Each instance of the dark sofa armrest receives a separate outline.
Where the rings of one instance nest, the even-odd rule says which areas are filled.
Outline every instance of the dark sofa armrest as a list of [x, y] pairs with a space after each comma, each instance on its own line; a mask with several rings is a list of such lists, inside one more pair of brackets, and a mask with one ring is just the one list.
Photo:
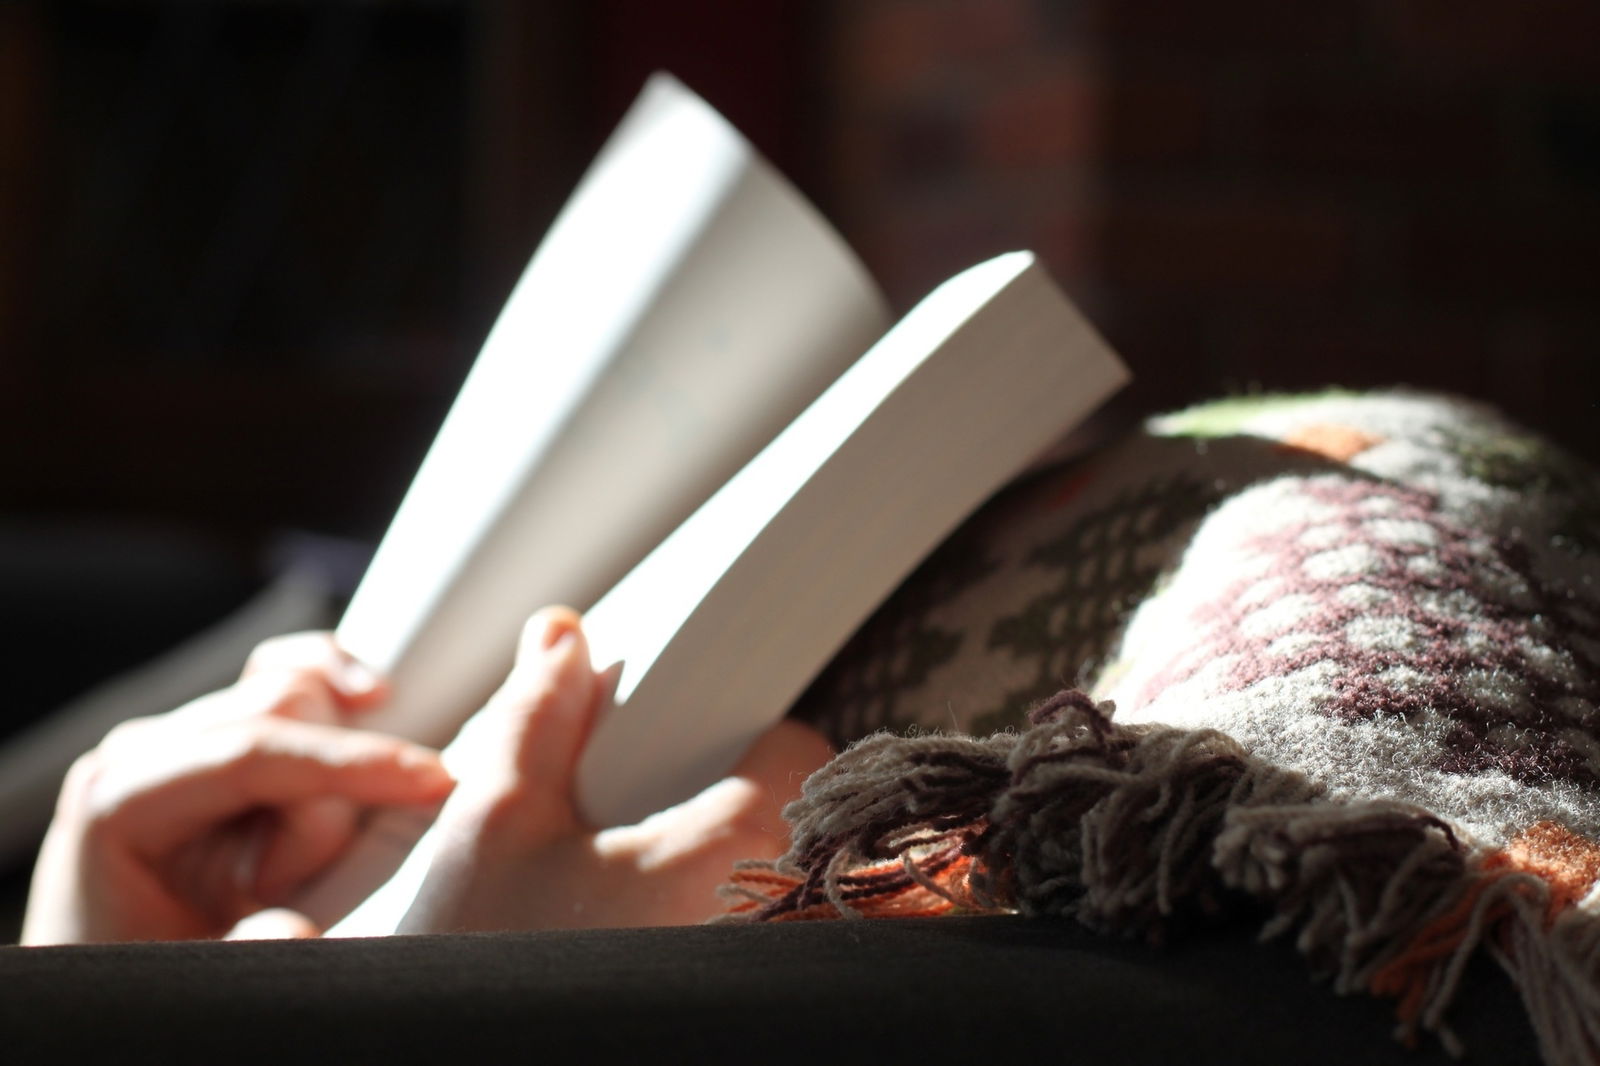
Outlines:
[[[804, 1061], [1166, 1063], [1426, 1064], [1452, 1062], [1433, 1041], [1411, 1053], [1392, 1039], [1391, 1004], [1365, 997], [1337, 998], [1286, 945], [1255, 945], [1245, 927], [1206, 932], [1165, 950], [1094, 935], [1071, 924], [1005, 917], [285, 942], [148, 944], [0, 950], [0, 1023], [5, 1061], [200, 1062], [510, 1062], [630, 1060], [657, 1062]], [[1486, 965], [1471, 974], [1453, 1013], [1472, 1062], [1508, 1064], [1537, 1061], [1530, 1031], [1510, 984]]]

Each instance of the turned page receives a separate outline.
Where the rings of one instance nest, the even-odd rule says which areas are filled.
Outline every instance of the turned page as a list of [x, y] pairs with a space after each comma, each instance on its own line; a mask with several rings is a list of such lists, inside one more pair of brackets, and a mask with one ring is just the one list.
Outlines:
[[977, 265], [935, 290], [750, 463], [590, 611], [585, 623], [596, 665], [623, 662], [614, 706], [599, 722], [580, 763], [578, 803], [595, 825], [627, 824], [689, 797], [729, 771], [754, 738], [773, 724], [871, 611], [973, 510], [1128, 380], [1126, 368], [1029, 253], [1014, 253]]
[[506, 674], [522, 620], [545, 603], [589, 606], [875, 341], [889, 323], [877, 289], [835, 232], [715, 111], [672, 79], [659, 75], [650, 82], [542, 243], [497, 321], [336, 632], [345, 648], [391, 677], [394, 699], [371, 720], [372, 726], [440, 745]]

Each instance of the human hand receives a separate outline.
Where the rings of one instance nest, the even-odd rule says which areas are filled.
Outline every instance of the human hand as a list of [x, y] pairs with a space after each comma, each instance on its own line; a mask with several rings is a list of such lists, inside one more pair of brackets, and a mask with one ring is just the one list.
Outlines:
[[354, 835], [359, 808], [368, 805], [435, 804], [448, 795], [453, 783], [435, 751], [393, 737], [347, 728], [349, 718], [381, 703], [388, 693], [383, 682], [338, 649], [328, 634], [308, 633], [266, 642], [254, 652], [239, 683], [169, 713], [122, 723], [70, 769], [36, 867], [22, 937], [24, 944], [315, 934], [306, 918], [273, 908], [333, 861]]
[[538, 612], [524, 629], [517, 665], [501, 690], [463, 729], [444, 755], [462, 781], [441, 811], [432, 835], [436, 842], [429, 873], [399, 932], [413, 932], [666, 925], [702, 922], [720, 910], [715, 892], [738, 859], [778, 857], [788, 845], [781, 809], [799, 794], [801, 782], [832, 755], [823, 737], [800, 723], [782, 721], [754, 744], [732, 775], [691, 799], [629, 827], [600, 830], [585, 824], [573, 801], [575, 769], [607, 687], [593, 669], [577, 615], [563, 607]]

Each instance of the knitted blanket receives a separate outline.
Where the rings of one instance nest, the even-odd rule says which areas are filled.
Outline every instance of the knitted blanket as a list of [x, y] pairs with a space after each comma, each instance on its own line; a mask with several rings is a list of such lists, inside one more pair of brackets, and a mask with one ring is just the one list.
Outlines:
[[1520, 991], [1548, 1063], [1600, 1063], [1600, 476], [1481, 406], [1427, 395], [1329, 395], [1229, 400], [1153, 420], [1142, 433], [1092, 459], [1035, 476], [1000, 495], [944, 545], [876, 614], [804, 697], [797, 711], [850, 747], [809, 781], [789, 811], [794, 846], [779, 863], [743, 865], [728, 888], [734, 918], [752, 920], [1002, 911], [1069, 916], [1098, 928], [1148, 935], [1241, 901], [1267, 912], [1267, 934], [1288, 933], [1338, 991], [1364, 990], [1396, 998], [1402, 1037], [1430, 1030], [1455, 1049], [1445, 1013], [1465, 964], [1479, 951], [1496, 958]]

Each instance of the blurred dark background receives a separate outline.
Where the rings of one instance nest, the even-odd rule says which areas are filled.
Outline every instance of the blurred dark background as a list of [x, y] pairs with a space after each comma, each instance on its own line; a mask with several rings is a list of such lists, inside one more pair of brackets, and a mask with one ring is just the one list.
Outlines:
[[1592, 456], [1598, 449], [1596, 255], [1600, 250], [1600, 4], [1554, 0], [1335, 0], [1307, 7], [1254, 0], [1185, 5], [1153, 0], [380, 0], [191, 2], [55, 0], [0, 6], [0, 494], [9, 513], [171, 520], [241, 545], [283, 524], [367, 538], [378, 536], [493, 315], [555, 210], [651, 68], [670, 68], [724, 111], [837, 222], [902, 309], [953, 270], [1011, 246], [1037, 248], [1138, 372], [1137, 408], [1171, 406], [1226, 389], [1404, 382], [1482, 395]]
[[1600, 459], [1596, 254], [1600, 249], [1600, 4], [1578, 0], [1215, 0], [1203, 5], [1151, 0], [220, 0], [0, 0], [0, 633], [15, 688], [0, 732], [227, 609], [263, 580], [262, 547], [285, 528], [376, 540], [502, 300], [556, 209], [650, 70], [669, 68], [721, 109], [836, 221], [902, 310], [947, 274], [1009, 247], [1036, 248], [1137, 372], [1125, 416], [1231, 391], [1403, 383], [1479, 395], [1591, 458]]

